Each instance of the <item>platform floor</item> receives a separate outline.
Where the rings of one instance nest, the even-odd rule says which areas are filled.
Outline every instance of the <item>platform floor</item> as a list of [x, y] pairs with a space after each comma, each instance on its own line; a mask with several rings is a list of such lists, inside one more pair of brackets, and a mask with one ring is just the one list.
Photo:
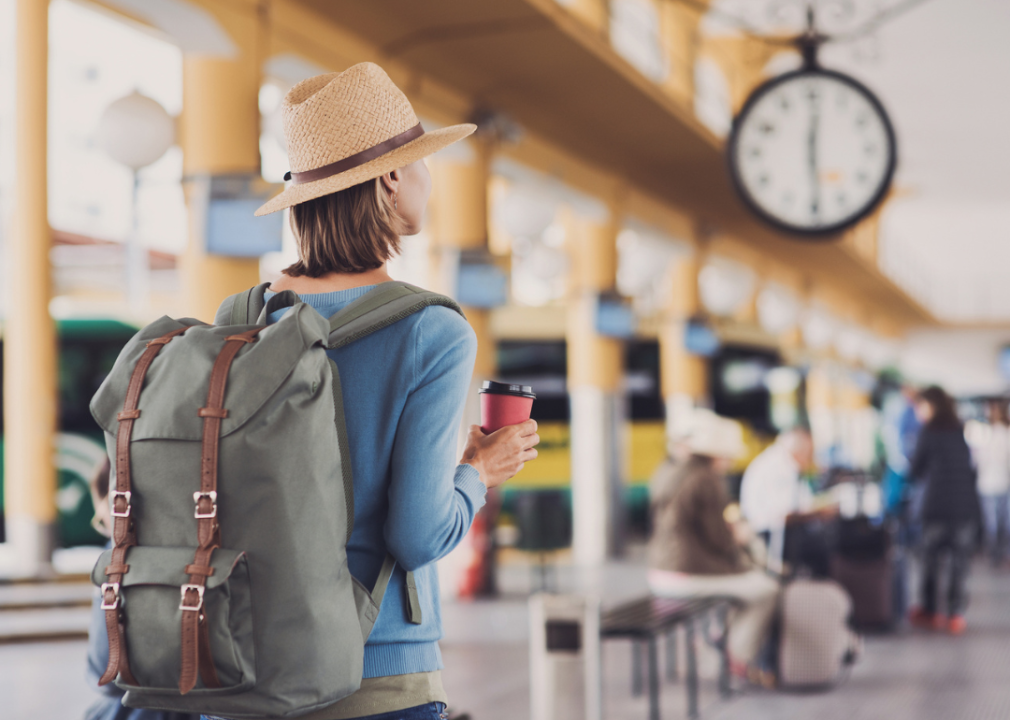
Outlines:
[[[865, 654], [846, 682], [828, 693], [790, 694], [768, 691], [745, 692], [726, 702], [716, 697], [712, 657], [703, 661], [702, 716], [703, 720], [1002, 720], [1010, 718], [1010, 572], [995, 572], [978, 563], [972, 574], [968, 632], [960, 639], [914, 631], [866, 638]], [[473, 720], [516, 720], [529, 718], [526, 607], [524, 599], [515, 594], [500, 601], [446, 605], [445, 684], [455, 710], [469, 712]], [[64, 642], [0, 645], [0, 697], [4, 698], [0, 716], [5, 720], [78, 720], [95, 695], [83, 680], [84, 641]], [[604, 645], [604, 718], [647, 718], [646, 698], [631, 696], [630, 681], [631, 643], [614, 642]], [[610, 598], [637, 592], [644, 583], [641, 568], [627, 564], [610, 568], [601, 580]], [[666, 684], [662, 696], [662, 718], [684, 718], [683, 684]]]

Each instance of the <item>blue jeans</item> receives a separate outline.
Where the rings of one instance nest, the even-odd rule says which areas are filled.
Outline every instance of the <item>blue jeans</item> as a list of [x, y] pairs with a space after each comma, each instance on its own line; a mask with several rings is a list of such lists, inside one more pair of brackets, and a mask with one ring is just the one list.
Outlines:
[[991, 495], [981, 495], [986, 534], [986, 542], [992, 561], [998, 563], [1009, 555], [1010, 545], [1010, 494]]
[[[445, 704], [436, 702], [401, 710], [362, 717], [355, 720], [444, 720], [448, 717]], [[205, 716], [200, 720], [214, 720]]]

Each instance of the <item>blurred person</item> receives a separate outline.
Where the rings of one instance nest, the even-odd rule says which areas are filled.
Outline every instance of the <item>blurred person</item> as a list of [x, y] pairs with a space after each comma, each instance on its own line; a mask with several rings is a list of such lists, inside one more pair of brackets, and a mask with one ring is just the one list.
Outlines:
[[[946, 629], [953, 634], [961, 634], [966, 628], [964, 613], [966, 605], [965, 586], [979, 518], [979, 508], [975, 472], [961, 422], [957, 416], [954, 400], [939, 386], [930, 386], [921, 391], [916, 400], [915, 411], [923, 425], [911, 463], [910, 476], [924, 487], [922, 507], [923, 534], [922, 539], [922, 574], [919, 605], [910, 611], [910, 620], [915, 626], [936, 629]], [[947, 618], [938, 613], [938, 590], [941, 559], [945, 551], [949, 554], [947, 592]]]
[[743, 547], [750, 539], [745, 526], [727, 522], [729, 502], [725, 474], [744, 449], [738, 424], [705, 411], [697, 411], [690, 435], [680, 443], [671, 457], [658, 468], [651, 481], [650, 492], [653, 520], [653, 532], [649, 546], [649, 585], [654, 595], [681, 598], [721, 596], [731, 598], [739, 603], [729, 621], [729, 650], [732, 670], [736, 675], [766, 683], [767, 677], [756, 664], [775, 612], [779, 588], [776, 581], [753, 565]]
[[987, 548], [993, 565], [998, 567], [1007, 557], [1010, 544], [1010, 420], [1006, 400], [992, 400], [987, 405], [989, 423], [984, 441], [975, 448], [975, 456], [978, 475], [978, 490], [981, 502], [985, 527]]
[[[810, 433], [804, 429], [796, 428], [780, 433], [774, 442], [757, 456], [746, 468], [741, 482], [740, 507], [743, 517], [754, 531], [765, 540], [768, 547], [769, 568], [780, 572], [784, 551], [787, 523], [797, 525], [807, 517], [813, 505], [813, 497], [808, 484], [802, 480], [802, 472], [813, 463], [813, 443]], [[825, 564], [818, 561], [817, 566]]]
[[[85, 711], [84, 720], [198, 720], [199, 715], [150, 710], [125, 707], [121, 702], [125, 692], [112, 683], [99, 687], [100, 698]], [[102, 597], [96, 592], [92, 603], [88, 637], [86, 676], [89, 685], [96, 687], [108, 664], [109, 646], [104, 612], [101, 608]], [[110, 538], [112, 533], [111, 513], [108, 501], [110, 462], [107, 456], [88, 481], [95, 512], [92, 525], [103, 537]]]
[[802, 471], [811, 464], [813, 459], [813, 445], [810, 433], [802, 429], [792, 429], [780, 433], [773, 444], [756, 456], [746, 469], [742, 478], [740, 503], [743, 516], [756, 533], [766, 533], [782, 527], [790, 514], [809, 510], [812, 505], [812, 495], [808, 486], [801, 479]]
[[[458, 429], [478, 347], [473, 329], [456, 311], [435, 304], [347, 346], [328, 350], [340, 371], [353, 474], [354, 523], [346, 554], [352, 575], [371, 588], [389, 551], [398, 563], [391, 584], [405, 587], [404, 571], [413, 570], [420, 602], [426, 609], [420, 624], [411, 623], [404, 593], [388, 593], [365, 647], [363, 679], [359, 690], [342, 701], [300, 717], [310, 720], [339, 720], [372, 717], [424, 720], [445, 717], [446, 698], [441, 679], [442, 660], [438, 644], [442, 631], [435, 561], [449, 553], [467, 533], [489, 490], [502, 484], [537, 456], [537, 423], [531, 420], [485, 435], [476, 424], [470, 427], [461, 459], [456, 463]], [[425, 133], [405, 96], [378, 65], [363, 62], [342, 72], [312, 77], [294, 86], [282, 100], [292, 183], [255, 213], [259, 216], [288, 208], [299, 257], [271, 286], [268, 296], [288, 289], [327, 319], [390, 278], [386, 262], [400, 251], [402, 237], [419, 234], [433, 183], [423, 158], [473, 133], [474, 125], [457, 125]], [[266, 322], [275, 323], [290, 307], [270, 313]]]
[[919, 393], [917, 388], [906, 383], [901, 390], [907, 404], [899, 422], [899, 433], [901, 448], [908, 461], [908, 467], [905, 471], [902, 515], [904, 542], [910, 547], [915, 548], [921, 545], [922, 533], [922, 509], [925, 485], [914, 478], [911, 469], [911, 461], [914, 455], [923, 424], [919, 418], [915, 408]]

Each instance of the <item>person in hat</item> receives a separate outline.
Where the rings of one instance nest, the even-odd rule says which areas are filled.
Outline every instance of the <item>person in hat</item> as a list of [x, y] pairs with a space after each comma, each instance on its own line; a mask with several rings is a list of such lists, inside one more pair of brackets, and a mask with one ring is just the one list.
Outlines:
[[[340, 369], [353, 472], [354, 526], [347, 548], [350, 573], [367, 587], [372, 587], [388, 550], [398, 562], [378, 618], [365, 647], [363, 681], [359, 692], [325, 709], [301, 716], [307, 720], [329, 720], [394, 715], [403, 720], [444, 718], [447, 701], [440, 677], [442, 662], [438, 644], [442, 632], [435, 561], [450, 552], [466, 534], [489, 489], [503, 483], [537, 455], [536, 421], [508, 427], [486, 436], [473, 425], [457, 464], [457, 435], [475, 361], [477, 338], [468, 323], [451, 309], [433, 305], [349, 345], [328, 351]], [[298, 258], [271, 287], [273, 293], [289, 289], [327, 318], [380, 284], [391, 281], [386, 262], [400, 251], [401, 238], [418, 233], [432, 186], [424, 157], [470, 135], [477, 127], [468, 123], [425, 132], [407, 99], [378, 65], [363, 62], [342, 72], [312, 77], [291, 88], [282, 102], [290, 166], [288, 187], [257, 210], [262, 215], [290, 208], [290, 223], [298, 246]], [[405, 573], [413, 570], [422, 623], [411, 624], [405, 585]], [[287, 309], [269, 315], [274, 323]]]
[[695, 414], [690, 432], [676, 444], [674, 455], [681, 455], [660, 466], [649, 487], [654, 530], [649, 545], [649, 585], [654, 595], [677, 598], [728, 597], [738, 602], [730, 619], [728, 644], [733, 674], [764, 683], [771, 679], [757, 667], [758, 657], [772, 621], [779, 592], [779, 583], [753, 565], [743, 547], [748, 539], [745, 533], [726, 520], [729, 503], [725, 474], [744, 449], [739, 424], [699, 409]]

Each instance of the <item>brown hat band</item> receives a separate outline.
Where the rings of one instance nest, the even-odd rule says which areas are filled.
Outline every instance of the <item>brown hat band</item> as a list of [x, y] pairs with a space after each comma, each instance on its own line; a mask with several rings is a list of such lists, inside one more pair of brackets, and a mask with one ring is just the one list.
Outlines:
[[316, 181], [336, 175], [364, 164], [408, 143], [424, 134], [423, 126], [419, 123], [411, 128], [391, 138], [365, 150], [330, 164], [317, 168], [301, 172], [289, 172], [285, 174], [285, 180], [291, 180], [293, 185], [298, 185]]

